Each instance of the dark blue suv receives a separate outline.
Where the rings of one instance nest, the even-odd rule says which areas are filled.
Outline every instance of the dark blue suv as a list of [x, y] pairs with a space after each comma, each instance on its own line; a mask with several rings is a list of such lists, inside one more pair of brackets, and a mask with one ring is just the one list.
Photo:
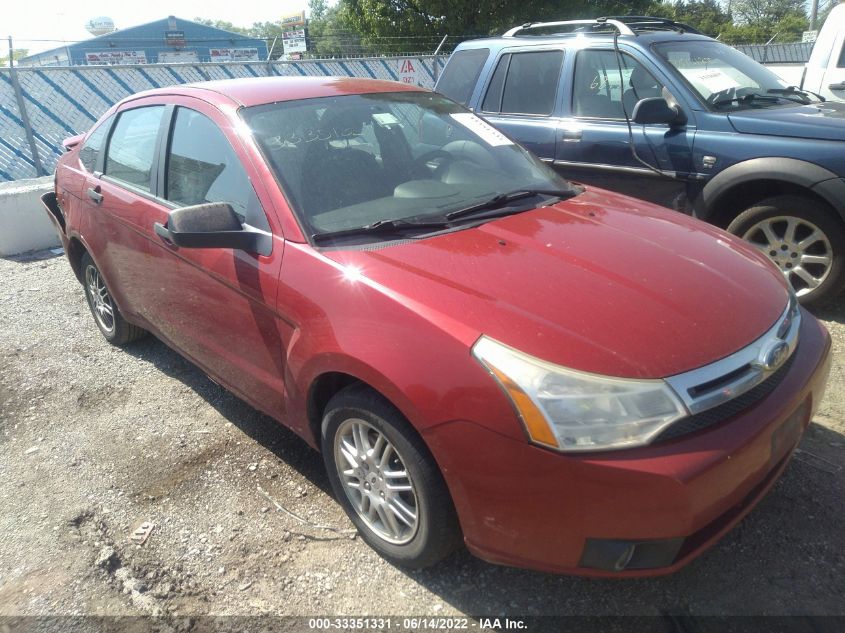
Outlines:
[[838, 293], [845, 283], [845, 104], [825, 102], [819, 97], [790, 85], [745, 55], [682, 24], [660, 18], [630, 17], [522, 25], [499, 37], [463, 42], [452, 55], [436, 85], [436, 90], [472, 109], [573, 180], [642, 198], [702, 218], [750, 241], [773, 260], [787, 276], [803, 303], [815, 302]]

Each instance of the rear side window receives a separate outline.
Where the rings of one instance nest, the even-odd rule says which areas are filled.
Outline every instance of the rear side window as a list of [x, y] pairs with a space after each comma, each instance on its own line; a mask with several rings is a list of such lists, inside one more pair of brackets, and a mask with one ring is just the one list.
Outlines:
[[191, 109], [180, 107], [177, 109], [167, 158], [166, 197], [171, 202], [184, 206], [214, 202], [229, 203], [242, 220], [256, 227], [269, 230], [265, 216], [245, 170], [222, 130], [208, 117]]
[[105, 164], [105, 174], [147, 192], [151, 191], [151, 172], [157, 146], [156, 142], [164, 106], [149, 106], [125, 111], [120, 114], [110, 138]]
[[479, 76], [489, 54], [489, 49], [485, 48], [466, 49], [455, 52], [450, 58], [437, 85], [437, 91], [453, 100], [463, 104], [468, 105]]
[[92, 172], [96, 170], [99, 154], [104, 144], [106, 134], [113, 119], [113, 115], [97, 127], [89, 136], [80, 150], [79, 155], [79, 159], [87, 171]]
[[563, 58], [563, 50], [516, 53], [505, 55], [501, 58], [491, 80], [482, 108], [486, 112], [496, 112], [517, 114], [548, 115], [553, 113]]

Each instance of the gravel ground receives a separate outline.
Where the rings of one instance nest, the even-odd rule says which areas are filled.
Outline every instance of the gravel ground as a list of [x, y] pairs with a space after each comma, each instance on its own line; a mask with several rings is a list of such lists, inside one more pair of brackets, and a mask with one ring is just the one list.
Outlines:
[[[352, 527], [331, 497], [319, 455], [299, 439], [208, 380], [200, 371], [152, 337], [122, 350], [110, 347], [98, 333], [66, 259], [45, 252], [0, 262], [0, 444], [0, 614], [127, 615], [137, 614], [436, 615], [640, 614], [644, 615], [845, 614], [845, 502], [845, 414], [845, 302], [817, 312], [834, 336], [834, 362], [826, 399], [783, 478], [745, 521], [701, 558], [671, 577], [635, 581], [595, 580], [549, 575], [490, 565], [461, 552], [434, 569], [408, 573], [383, 561], [354, 535], [311, 528], [279, 511], [269, 497], [312, 522], [347, 530]], [[145, 521], [156, 526], [142, 547], [131, 542], [128, 536]]]

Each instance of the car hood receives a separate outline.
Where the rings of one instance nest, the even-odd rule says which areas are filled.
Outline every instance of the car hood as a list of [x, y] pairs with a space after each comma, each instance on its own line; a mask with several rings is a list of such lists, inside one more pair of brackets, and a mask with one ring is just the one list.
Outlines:
[[720, 230], [677, 213], [619, 195], [592, 189], [570, 200], [484, 223], [476, 227], [427, 238], [366, 249], [324, 251], [327, 256], [355, 272], [355, 276], [451, 332], [470, 346], [481, 333], [530, 354], [564, 366], [605, 375], [654, 378], [677, 374], [709, 363], [730, 354], [761, 336], [784, 311], [789, 296], [781, 273], [753, 248]]
[[845, 103], [825, 102], [817, 104], [802, 106], [789, 106], [740, 111], [728, 115], [730, 122], [737, 131], [742, 133], [826, 140], [845, 140]]

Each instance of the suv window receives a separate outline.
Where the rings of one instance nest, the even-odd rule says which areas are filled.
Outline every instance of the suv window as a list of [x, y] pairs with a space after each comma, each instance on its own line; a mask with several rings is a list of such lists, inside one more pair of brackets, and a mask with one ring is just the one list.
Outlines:
[[103, 146], [107, 132], [114, 117], [111, 116], [96, 128], [89, 136], [80, 150], [79, 155], [79, 159], [87, 171], [91, 172], [95, 171], [99, 154]]
[[548, 115], [553, 112], [563, 58], [563, 50], [524, 52], [503, 55], [498, 63], [482, 105], [482, 111], [518, 114]]
[[593, 118], [625, 119], [625, 112], [630, 117], [637, 102], [642, 99], [662, 96], [663, 85], [638, 62], [625, 53], [621, 55], [622, 74], [620, 83], [620, 60], [613, 50], [582, 50], [577, 53], [574, 76], [573, 97], [573, 112], [575, 116]]
[[177, 110], [167, 157], [166, 182], [166, 199], [181, 206], [218, 202], [229, 203], [242, 220], [256, 227], [269, 230], [265, 216], [245, 170], [226, 137], [216, 124], [203, 114], [180, 106]]
[[148, 106], [125, 111], [120, 114], [109, 141], [105, 164], [105, 174], [148, 192], [150, 191], [151, 170], [156, 150], [156, 142], [164, 106]]
[[452, 54], [437, 84], [437, 91], [457, 102], [467, 105], [471, 97], [479, 76], [489, 54], [489, 49], [485, 48], [467, 49], [457, 51]]

